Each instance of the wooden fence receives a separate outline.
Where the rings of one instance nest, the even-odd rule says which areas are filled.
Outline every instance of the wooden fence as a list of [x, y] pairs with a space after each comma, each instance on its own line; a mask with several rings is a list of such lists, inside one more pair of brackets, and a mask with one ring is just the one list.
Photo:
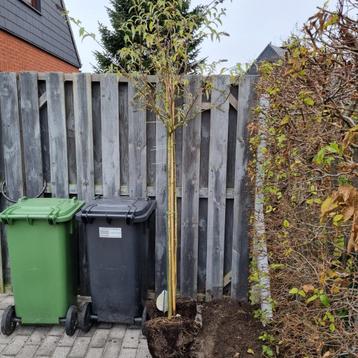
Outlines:
[[[126, 195], [155, 197], [157, 201], [156, 217], [152, 224], [152, 253], [153, 267], [150, 272], [156, 291], [160, 291], [166, 284], [166, 133], [162, 124], [150, 112], [143, 109], [135, 101], [135, 87], [124, 79], [112, 74], [100, 75], [51, 73], [47, 74], [27, 73], [0, 73], [0, 181], [5, 180], [8, 195], [16, 200], [23, 195], [30, 197], [41, 191], [44, 181], [48, 182], [46, 195], [61, 197], [76, 195], [83, 200], [91, 200], [95, 195], [112, 196]], [[183, 295], [194, 296], [198, 293], [204, 293], [214, 298], [231, 291], [231, 296], [246, 301], [248, 286], [248, 211], [251, 204], [245, 167], [248, 159], [247, 124], [254, 95], [253, 86], [257, 76], [246, 75], [238, 86], [230, 84], [230, 78], [226, 76], [213, 77], [214, 85], [210, 98], [214, 104], [221, 97], [225, 99], [220, 107], [213, 107], [204, 96], [199, 96], [195, 104], [203, 112], [185, 127], [177, 131], [178, 218], [179, 244], [178, 254], [179, 288]], [[2, 266], [6, 283], [10, 280], [5, 235], [2, 227]], [[82, 290], [86, 291], [86, 262], [81, 241]], [[191, 77], [190, 90], [195, 93], [201, 90], [199, 77]], [[7, 205], [2, 198], [2, 206]]]

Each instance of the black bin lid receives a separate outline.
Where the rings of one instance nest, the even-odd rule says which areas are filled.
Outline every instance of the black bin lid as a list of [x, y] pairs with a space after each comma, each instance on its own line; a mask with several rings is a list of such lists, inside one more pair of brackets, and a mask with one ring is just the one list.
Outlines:
[[102, 219], [104, 218], [108, 220], [119, 219], [125, 219], [129, 223], [134, 223], [143, 222], [147, 220], [155, 209], [156, 204], [155, 200], [123, 197], [117, 197], [115, 198], [99, 198], [92, 201], [85, 205], [80, 212], [76, 215], [76, 219], [84, 222], [93, 220], [94, 219]]

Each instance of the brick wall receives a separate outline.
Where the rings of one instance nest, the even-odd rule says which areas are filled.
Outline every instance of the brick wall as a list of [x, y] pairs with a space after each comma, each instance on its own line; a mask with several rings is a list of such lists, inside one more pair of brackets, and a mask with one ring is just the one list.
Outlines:
[[80, 71], [75, 66], [71, 65], [24, 41], [1, 30], [0, 31], [0, 72], [16, 72], [25, 71], [48, 72], [52, 71], [57, 72], [66, 72], [70, 73]]

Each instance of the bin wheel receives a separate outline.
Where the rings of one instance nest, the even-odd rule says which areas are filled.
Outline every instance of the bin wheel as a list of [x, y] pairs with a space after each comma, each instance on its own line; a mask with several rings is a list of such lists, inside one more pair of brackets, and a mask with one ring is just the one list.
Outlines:
[[73, 336], [77, 327], [77, 323], [78, 311], [76, 306], [75, 305], [71, 305], [68, 310], [67, 312], [65, 324], [65, 331], [68, 336]]
[[91, 319], [92, 311], [92, 303], [90, 302], [85, 302], [82, 306], [79, 313], [78, 317], [79, 325], [80, 329], [84, 332], [88, 332], [92, 326], [93, 322], [92, 317]]
[[2, 316], [1, 325], [1, 332], [5, 335], [9, 336], [13, 333], [16, 327], [17, 323], [15, 320], [16, 316], [15, 311], [15, 306], [11, 305], [5, 309], [5, 310]]

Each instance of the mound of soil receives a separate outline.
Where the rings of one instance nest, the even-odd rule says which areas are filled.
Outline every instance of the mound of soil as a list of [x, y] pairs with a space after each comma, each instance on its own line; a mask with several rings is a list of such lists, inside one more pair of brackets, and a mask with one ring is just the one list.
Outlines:
[[177, 317], [170, 320], [167, 319], [162, 312], [157, 309], [154, 301], [148, 301], [146, 305], [147, 313], [149, 320], [145, 322], [143, 332], [147, 338], [148, 347], [152, 357], [157, 358], [184, 357], [188, 357], [190, 349], [200, 328], [195, 322], [195, 318], [197, 313], [197, 305], [195, 301], [189, 298], [183, 298], [181, 297], [177, 299]]
[[190, 349], [199, 329], [198, 325], [193, 320], [179, 316], [170, 320], [165, 317], [157, 317], [146, 322], [144, 328], [144, 333], [147, 339], [149, 350], [153, 358], [171, 358], [188, 357]]
[[[191, 356], [198, 358], [244, 358], [262, 357], [262, 344], [258, 339], [263, 327], [260, 322], [253, 318], [252, 308], [250, 305], [241, 303], [230, 299], [221, 299], [212, 301], [203, 305], [202, 314], [202, 320], [203, 326], [196, 338], [192, 348]], [[248, 353], [249, 348], [251, 353]]]
[[178, 316], [169, 321], [161, 312], [156, 309], [154, 302], [148, 302], [147, 309], [149, 319], [144, 326], [144, 333], [147, 337], [148, 345], [151, 355], [155, 358], [256, 358], [262, 357], [261, 350], [261, 342], [257, 339], [263, 328], [259, 321], [253, 318], [252, 306], [228, 299], [215, 300], [202, 305], [202, 327], [194, 320], [197, 312], [196, 302], [190, 299], [180, 298], [177, 303], [177, 310]]

